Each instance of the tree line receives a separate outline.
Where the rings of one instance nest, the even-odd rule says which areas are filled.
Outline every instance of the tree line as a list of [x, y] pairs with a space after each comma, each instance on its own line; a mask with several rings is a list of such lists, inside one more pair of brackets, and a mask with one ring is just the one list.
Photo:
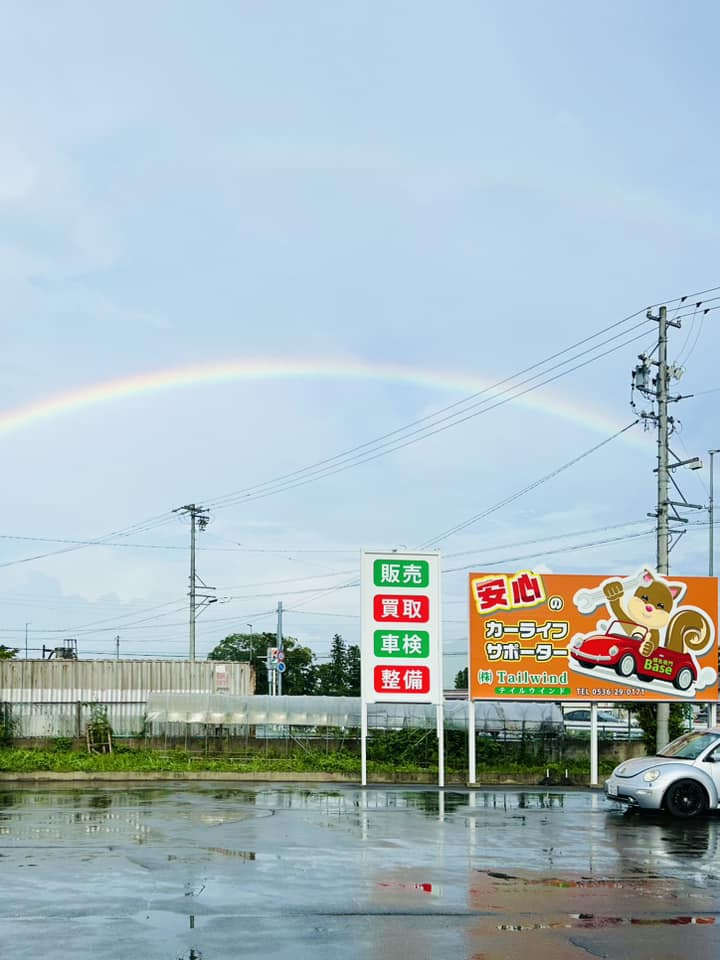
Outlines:
[[[329, 661], [320, 663], [312, 649], [302, 645], [295, 638], [289, 637], [283, 639], [286, 669], [282, 676], [282, 692], [286, 695], [360, 696], [360, 649], [358, 645], [345, 643], [340, 634], [335, 634], [332, 641]], [[269, 694], [267, 660], [267, 649], [277, 646], [275, 633], [260, 633], [234, 633], [223, 639], [208, 655], [209, 660], [250, 662], [255, 669], [256, 679], [256, 694]]]

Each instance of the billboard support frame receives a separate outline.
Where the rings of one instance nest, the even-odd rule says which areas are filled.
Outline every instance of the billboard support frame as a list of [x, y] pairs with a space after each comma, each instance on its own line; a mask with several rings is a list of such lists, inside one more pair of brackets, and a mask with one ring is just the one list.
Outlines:
[[438, 788], [444, 788], [445, 784], [445, 760], [444, 737], [444, 704], [439, 702], [436, 706], [436, 731], [438, 743]]
[[468, 700], [468, 770], [469, 784], [474, 786], [477, 780], [476, 747], [475, 710], [475, 702], [469, 695]]
[[367, 786], [367, 743], [368, 721], [368, 715], [367, 702], [362, 698], [361, 705], [361, 784], [363, 787]]
[[590, 786], [597, 786], [599, 778], [598, 773], [598, 705], [596, 701], [590, 703]]

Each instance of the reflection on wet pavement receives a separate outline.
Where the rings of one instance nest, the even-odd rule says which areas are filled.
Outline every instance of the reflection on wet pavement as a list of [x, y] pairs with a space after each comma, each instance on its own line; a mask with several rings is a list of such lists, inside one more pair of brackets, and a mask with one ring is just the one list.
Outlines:
[[531, 948], [538, 958], [601, 957], [716, 957], [718, 949], [720, 818], [714, 814], [691, 824], [624, 813], [595, 792], [580, 790], [315, 789], [282, 785], [231, 788], [205, 784], [142, 787], [92, 786], [86, 789], [28, 788], [0, 792], [0, 854], [6, 891], [0, 903], [2, 942], [15, 958], [56, 955], [60, 943], [76, 958], [142, 957], [151, 960], [224, 960], [231, 957], [321, 958], [494, 957], [518, 956]]

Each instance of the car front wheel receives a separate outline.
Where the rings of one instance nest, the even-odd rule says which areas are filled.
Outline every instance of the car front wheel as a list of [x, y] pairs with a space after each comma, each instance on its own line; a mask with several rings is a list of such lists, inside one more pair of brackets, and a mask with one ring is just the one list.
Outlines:
[[688, 689], [692, 683], [693, 679], [692, 671], [686, 667], [680, 670], [674, 682], [676, 688], [683, 691]]
[[635, 661], [632, 654], [626, 654], [617, 662], [616, 670], [619, 675], [623, 677], [627, 677], [631, 675], [635, 669]]
[[669, 787], [665, 795], [664, 801], [667, 811], [673, 816], [681, 818], [688, 818], [702, 814], [706, 811], [708, 804], [707, 794], [702, 785], [695, 780], [687, 779], [681, 779]]

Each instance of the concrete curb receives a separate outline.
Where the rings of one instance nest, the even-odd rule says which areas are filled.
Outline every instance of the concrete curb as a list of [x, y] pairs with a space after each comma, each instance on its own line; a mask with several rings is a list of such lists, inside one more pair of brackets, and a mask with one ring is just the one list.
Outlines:
[[[171, 771], [62, 771], [0, 772], [0, 783], [13, 784], [84, 783], [145, 783], [168, 782], [213, 782], [330, 783], [341, 783], [359, 786], [359, 777], [343, 773], [262, 771], [248, 772], [213, 771], [197, 771]], [[472, 784], [465, 779], [446, 779], [446, 787], [458, 787], [474, 789], [482, 789], [486, 787], [514, 788], [523, 787], [533, 790], [562, 789], [599, 789], [587, 783], [571, 784], [543, 784], [533, 780], [507, 777], [499, 777]], [[437, 786], [437, 779], [429, 775], [417, 774], [398, 774], [392, 777], [368, 773], [368, 783], [374, 785], [401, 786]]]
[[[119, 771], [69, 771], [65, 772], [49, 771], [34, 771], [30, 772], [0, 772], [0, 783], [87, 782], [136, 782], [190, 781], [285, 782], [321, 782], [358, 784], [360, 779], [356, 776], [340, 773], [267, 771], [263, 772], [196, 771], [145, 771], [141, 772]], [[392, 784], [434, 784], [437, 780], [419, 775], [399, 775], [395, 778], [368, 775], [368, 782]], [[458, 786], [465, 781], [455, 781]]]
[[310, 772], [306, 773], [256, 772], [239, 773], [223, 771], [194, 771], [182, 772], [160, 771], [129, 772], [121, 771], [70, 771], [66, 772], [48, 771], [32, 771], [34, 772], [0, 773], [0, 782], [36, 783], [41, 782], [136, 782], [183, 781], [239, 781], [356, 782], [356, 778], [340, 774]]

